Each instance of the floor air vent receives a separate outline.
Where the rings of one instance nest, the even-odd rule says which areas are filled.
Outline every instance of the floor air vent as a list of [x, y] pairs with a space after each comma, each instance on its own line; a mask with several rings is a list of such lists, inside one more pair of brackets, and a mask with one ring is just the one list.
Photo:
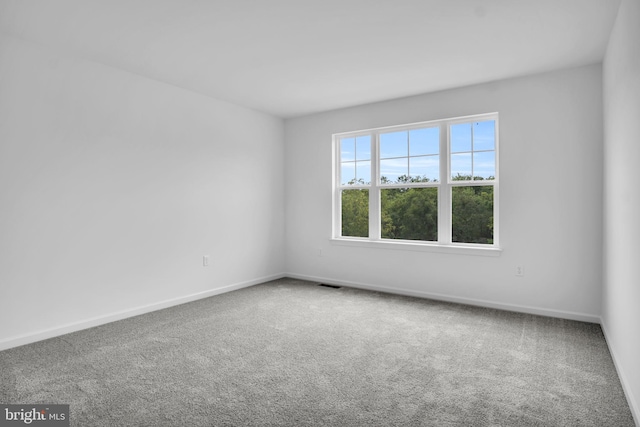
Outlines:
[[328, 284], [324, 284], [322, 283], [317, 286], [327, 287], [329, 288], [338, 289], [342, 287], [340, 286], [332, 285]]

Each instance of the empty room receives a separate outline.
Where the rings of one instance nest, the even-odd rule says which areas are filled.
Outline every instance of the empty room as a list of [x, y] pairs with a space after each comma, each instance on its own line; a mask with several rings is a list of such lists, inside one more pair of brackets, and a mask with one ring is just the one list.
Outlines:
[[640, 0], [375, 0], [255, 0], [0, 0], [0, 426], [640, 426], [640, 193], [636, 184], [640, 162]]

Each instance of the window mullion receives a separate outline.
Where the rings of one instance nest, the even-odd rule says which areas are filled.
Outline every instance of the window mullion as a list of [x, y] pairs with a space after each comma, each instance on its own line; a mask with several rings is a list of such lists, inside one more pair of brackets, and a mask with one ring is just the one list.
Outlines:
[[380, 202], [379, 167], [379, 134], [376, 132], [372, 134], [371, 143], [371, 184], [369, 192], [369, 240], [380, 240], [381, 236], [381, 223]]
[[440, 125], [440, 185], [438, 193], [438, 242], [441, 244], [451, 244], [451, 186], [449, 183], [449, 167], [450, 163], [449, 158], [449, 127], [446, 123]]
[[342, 205], [341, 201], [342, 197], [341, 174], [341, 159], [340, 155], [341, 149], [341, 143], [340, 138], [334, 137], [333, 150], [334, 150], [333, 155], [335, 168], [334, 175], [334, 191], [333, 208], [334, 212], [333, 225], [333, 235], [336, 237], [341, 236], [342, 209]]
[[474, 151], [475, 147], [474, 136], [475, 128], [472, 121], [471, 126], [471, 154], [470, 152], [471, 160], [471, 181], [475, 181], [475, 174], [474, 155]]
[[408, 130], [407, 133], [407, 178], [410, 178], [411, 176], [410, 164], [411, 164], [410, 160], [411, 156], [410, 145], [410, 133]]

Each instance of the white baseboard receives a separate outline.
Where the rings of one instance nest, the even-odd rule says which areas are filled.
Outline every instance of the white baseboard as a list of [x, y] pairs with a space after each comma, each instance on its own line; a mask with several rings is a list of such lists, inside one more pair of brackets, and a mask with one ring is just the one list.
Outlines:
[[109, 314], [62, 325], [44, 330], [0, 340], [0, 351], [63, 335], [85, 329], [147, 313], [182, 304], [251, 286], [284, 277], [284, 274], [275, 274], [246, 281], [172, 299]]
[[394, 294], [418, 297], [436, 300], [497, 309], [508, 311], [532, 314], [550, 317], [594, 323], [600, 323], [600, 317], [595, 315], [535, 307], [512, 304], [499, 303], [486, 300], [458, 297], [443, 294], [433, 293], [400, 288], [395, 288], [373, 285], [357, 282], [346, 281], [329, 278], [304, 275], [293, 273], [286, 273], [286, 277], [330, 284]]
[[615, 347], [612, 346], [612, 342], [608, 337], [612, 336], [607, 331], [607, 326], [603, 319], [601, 319], [600, 324], [608, 347], [610, 352], [619, 378], [628, 403], [635, 422], [636, 427], [640, 427], [640, 402], [635, 397], [631, 389], [625, 380], [626, 377], [619, 361]]
[[640, 408], [625, 380], [616, 352], [607, 338], [608, 334], [606, 325], [600, 317], [594, 315], [511, 304], [497, 303], [491, 301], [458, 297], [441, 294], [398, 288], [394, 288], [371, 285], [363, 283], [291, 273], [267, 276], [173, 299], [110, 314], [96, 317], [43, 330], [28, 334], [8, 338], [0, 341], [0, 351], [82, 330], [139, 315], [213, 296], [248, 287], [284, 277], [375, 291], [423, 298], [505, 310], [601, 324], [602, 329], [625, 394], [637, 427], [640, 427]]
[[586, 314], [546, 309], [510, 304], [497, 303], [490, 301], [457, 297], [441, 294], [418, 291], [400, 288], [394, 288], [371, 285], [363, 283], [291, 273], [267, 276], [173, 299], [134, 308], [58, 326], [44, 330], [0, 340], [0, 351], [74, 332], [139, 315], [232, 291], [284, 277], [289, 277], [298, 279], [395, 294], [411, 296], [464, 304], [539, 315], [596, 323], [601, 323], [600, 317]]

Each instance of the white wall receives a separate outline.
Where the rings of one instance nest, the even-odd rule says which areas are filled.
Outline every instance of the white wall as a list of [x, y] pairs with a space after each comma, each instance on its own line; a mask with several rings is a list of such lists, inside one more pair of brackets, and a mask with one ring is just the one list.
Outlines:
[[[74, 59], [13, 38], [1, 37], [0, 50], [0, 349], [154, 308], [198, 296], [279, 276], [284, 269], [283, 120], [94, 63]], [[203, 268], [202, 255], [211, 254], [212, 266]]]
[[[603, 147], [601, 65], [586, 67], [440, 92], [291, 119], [285, 122], [286, 186], [286, 249], [287, 271], [292, 276], [467, 302], [597, 322], [600, 314], [602, 267], [602, 154]], [[489, 112], [500, 112], [500, 235], [503, 251], [500, 257], [489, 257], [339, 246], [330, 242], [331, 230], [332, 171], [331, 134], [339, 132]], [[517, 264], [524, 264], [526, 277], [515, 277]]]
[[638, 184], [640, 163], [640, 0], [623, 0], [609, 43], [604, 63], [604, 124], [605, 134], [604, 157], [605, 206], [604, 211], [604, 277], [603, 300], [603, 325], [608, 343], [614, 358], [637, 424], [640, 424], [640, 269], [638, 245], [640, 241], [640, 188]]

